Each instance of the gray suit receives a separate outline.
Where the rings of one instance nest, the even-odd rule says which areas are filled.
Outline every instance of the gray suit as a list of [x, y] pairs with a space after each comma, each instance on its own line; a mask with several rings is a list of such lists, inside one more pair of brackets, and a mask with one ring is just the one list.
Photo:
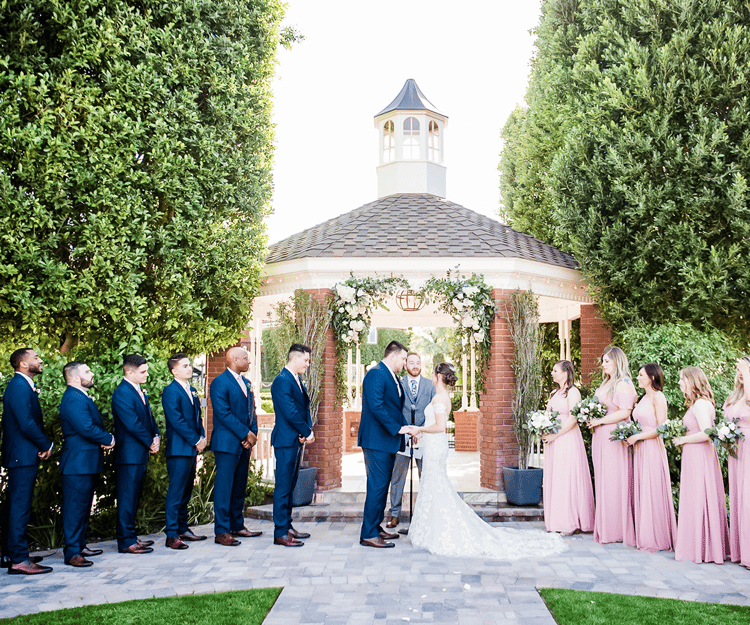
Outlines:
[[[425, 419], [424, 411], [435, 395], [435, 390], [432, 381], [420, 375], [416, 399], [412, 394], [410, 386], [409, 376], [405, 375], [401, 380], [401, 384], [404, 391], [404, 402], [402, 411], [407, 424], [424, 425]], [[404, 485], [410, 462], [410, 453], [408, 447], [405, 452], [399, 452], [396, 456], [391, 478], [390, 496], [391, 508], [390, 516], [398, 518], [401, 512]], [[421, 476], [421, 450], [415, 450], [414, 455]]]

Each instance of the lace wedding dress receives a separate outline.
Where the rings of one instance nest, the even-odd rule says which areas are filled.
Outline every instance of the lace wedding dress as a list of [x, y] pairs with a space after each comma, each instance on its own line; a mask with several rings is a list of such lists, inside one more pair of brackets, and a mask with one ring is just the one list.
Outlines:
[[[559, 535], [546, 533], [540, 530], [523, 530], [491, 526], [481, 519], [458, 495], [448, 479], [446, 468], [448, 449], [446, 433], [424, 433], [421, 440], [424, 451], [422, 471], [415, 510], [408, 535], [413, 545], [439, 555], [489, 558], [507, 560], [544, 557], [565, 551], [567, 546]], [[435, 408], [431, 403], [425, 410], [425, 427], [435, 423]], [[445, 406], [438, 404], [437, 411], [445, 411]]]

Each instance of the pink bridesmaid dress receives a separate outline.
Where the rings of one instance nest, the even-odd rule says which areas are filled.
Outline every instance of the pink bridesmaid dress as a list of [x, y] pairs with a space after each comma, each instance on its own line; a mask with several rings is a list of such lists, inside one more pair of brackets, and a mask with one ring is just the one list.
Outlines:
[[[638, 441], [633, 447], [633, 503], [636, 544], [637, 548], [646, 551], [673, 550], [677, 532], [677, 526], [673, 501], [669, 468], [666, 451], [663, 440], [658, 438]], [[644, 433], [655, 430], [658, 425], [652, 400], [645, 396], [634, 409], [632, 415], [634, 419], [639, 422]]]
[[[618, 441], [610, 441], [611, 432], [617, 425], [613, 423], [595, 427], [592, 437], [592, 458], [594, 470], [596, 507], [595, 512], [594, 539], [600, 543], [622, 542], [627, 545], [635, 546], [635, 532], [631, 500], [632, 486], [631, 457], [626, 444]], [[628, 390], [616, 393], [612, 398], [599, 387], [595, 394], [601, 403], [607, 406], [609, 416], [620, 409], [632, 409], [638, 399], [634, 386], [628, 384]]]
[[[569, 534], [577, 530], [584, 532], [592, 532], [594, 523], [594, 504], [591, 477], [583, 439], [577, 422], [572, 429], [558, 438], [551, 444], [545, 444], [544, 449], [543, 493], [545, 526], [548, 532], [559, 532]], [[571, 419], [576, 420], [569, 413], [568, 398], [558, 390], [550, 399], [548, 405], [549, 410], [560, 412], [560, 419], [563, 426]]]
[[746, 437], [744, 441], [740, 441], [736, 458], [729, 457], [728, 464], [729, 476], [730, 526], [730, 552], [732, 561], [740, 563], [744, 566], [750, 568], [750, 472], [750, 417], [750, 408], [743, 398], [732, 406], [724, 406], [725, 417], [733, 419], [739, 419], [740, 428]]
[[[721, 471], [716, 451], [710, 440], [699, 443], [682, 445], [679, 510], [677, 539], [675, 545], [675, 560], [699, 563], [708, 562], [723, 563], [728, 553], [729, 538], [728, 534], [725, 493]], [[691, 406], [683, 419], [688, 435], [701, 431]], [[715, 419], [715, 409], [711, 405], [711, 425]]]

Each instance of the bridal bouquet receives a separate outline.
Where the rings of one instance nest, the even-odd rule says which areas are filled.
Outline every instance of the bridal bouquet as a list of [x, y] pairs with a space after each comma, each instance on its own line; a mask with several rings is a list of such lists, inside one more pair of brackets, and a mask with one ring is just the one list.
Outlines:
[[604, 417], [607, 413], [607, 407], [601, 403], [595, 395], [581, 400], [571, 410], [571, 415], [575, 417], [580, 425], [583, 425], [590, 420]]
[[634, 421], [626, 420], [618, 422], [615, 427], [611, 432], [610, 441], [626, 441], [627, 438], [642, 431], [640, 424]]
[[677, 437], [686, 435], [687, 429], [681, 419], [668, 419], [656, 428], [659, 438], [670, 440]]
[[707, 435], [716, 448], [723, 447], [733, 458], [737, 457], [738, 446], [740, 441], [746, 439], [736, 420], [723, 417], [716, 420], [713, 426], [704, 430]]
[[556, 434], [561, 428], [561, 422], [559, 418], [559, 412], [555, 411], [550, 412], [544, 411], [535, 411], [527, 414], [527, 422], [523, 424], [524, 429], [530, 430], [535, 436], [540, 438], [544, 435], [549, 434]]

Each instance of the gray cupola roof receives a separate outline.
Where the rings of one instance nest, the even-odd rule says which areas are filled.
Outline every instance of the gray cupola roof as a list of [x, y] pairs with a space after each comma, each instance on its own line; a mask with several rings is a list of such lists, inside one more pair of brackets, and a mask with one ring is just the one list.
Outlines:
[[395, 110], [425, 110], [433, 112], [444, 117], [446, 117], [436, 106], [429, 101], [419, 88], [415, 80], [410, 78], [405, 83], [400, 92], [392, 102], [374, 117], [377, 117]]
[[575, 258], [553, 246], [460, 205], [430, 194], [397, 194], [382, 198], [289, 237], [272, 245], [266, 258], [268, 264], [303, 258], [320, 257], [457, 257], [518, 258], [573, 269], [577, 268]]

